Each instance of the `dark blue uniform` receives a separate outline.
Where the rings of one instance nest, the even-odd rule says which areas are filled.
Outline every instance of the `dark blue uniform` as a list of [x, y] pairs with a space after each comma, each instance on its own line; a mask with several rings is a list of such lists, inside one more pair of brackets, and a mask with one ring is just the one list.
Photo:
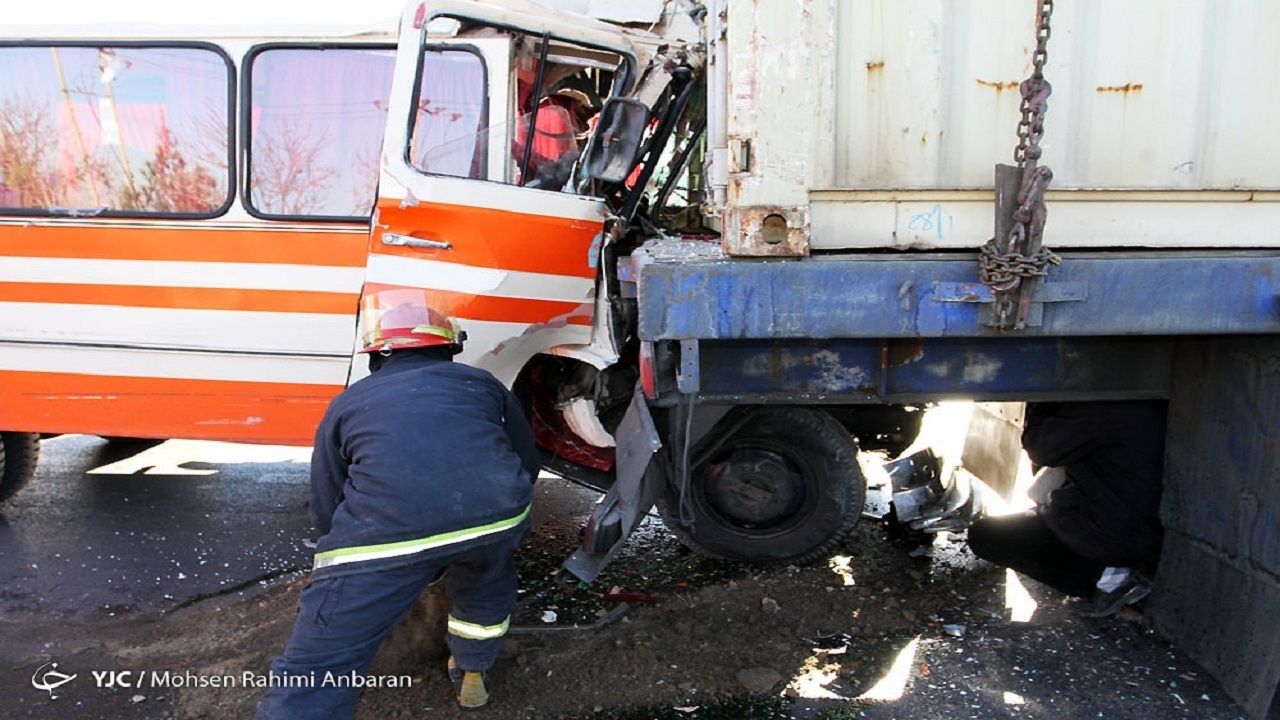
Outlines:
[[532, 432], [514, 396], [488, 372], [411, 352], [395, 352], [371, 376], [351, 386], [331, 403], [318, 429], [312, 461], [311, 510], [319, 536], [312, 580], [302, 591], [300, 612], [285, 653], [272, 664], [273, 675], [314, 677], [314, 688], [303, 681], [269, 689], [259, 709], [258, 718], [349, 718], [354, 711], [360, 689], [324, 686], [325, 675], [365, 674], [382, 641], [432, 580], [443, 573], [452, 604], [447, 641], [459, 669], [485, 672], [496, 660], [516, 597], [515, 549], [528, 530], [532, 485], [541, 465]]

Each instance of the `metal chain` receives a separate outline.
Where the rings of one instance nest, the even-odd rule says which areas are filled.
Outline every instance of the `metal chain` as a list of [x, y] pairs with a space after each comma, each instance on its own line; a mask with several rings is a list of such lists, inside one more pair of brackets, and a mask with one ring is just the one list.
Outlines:
[[1017, 130], [1018, 144], [1014, 152], [1014, 160], [1018, 167], [1024, 167], [1029, 152], [1033, 161], [1040, 157], [1039, 142], [1043, 135], [1045, 112], [1047, 108], [1047, 98], [1051, 89], [1044, 76], [1043, 69], [1048, 59], [1047, 44], [1051, 34], [1051, 18], [1053, 11], [1053, 0], [1041, 0], [1037, 12], [1036, 47], [1032, 57], [1032, 75], [1020, 85], [1021, 101], [1020, 107], [1021, 115]]
[[[1052, 89], [1043, 72], [1048, 59], [1047, 44], [1051, 34], [1051, 22], [1054, 0], [1038, 0], [1036, 24], [1036, 46], [1033, 54], [1031, 75], [1020, 84], [1020, 118], [1017, 129], [1018, 142], [1014, 152], [1015, 164], [1023, 170], [1017, 198], [1018, 206], [1012, 214], [1012, 224], [1002, 249], [993, 237], [980, 250], [979, 279], [996, 292], [996, 324], [1002, 328], [1010, 327], [1010, 314], [1014, 312], [1013, 295], [1027, 279], [1046, 276], [1048, 265], [1061, 263], [1061, 257], [1039, 246], [1045, 222], [1044, 193], [1053, 176], [1051, 169], [1039, 165], [1047, 102]], [[1017, 316], [1012, 326], [1019, 329], [1026, 323], [1026, 301], [1018, 303]]]
[[1048, 265], [1061, 264], [1061, 257], [1049, 250], [1043, 247], [1031, 255], [1010, 255], [1000, 253], [993, 237], [980, 249], [980, 275], [983, 282], [990, 286], [1000, 286], [1013, 283], [1021, 278], [1046, 276]]

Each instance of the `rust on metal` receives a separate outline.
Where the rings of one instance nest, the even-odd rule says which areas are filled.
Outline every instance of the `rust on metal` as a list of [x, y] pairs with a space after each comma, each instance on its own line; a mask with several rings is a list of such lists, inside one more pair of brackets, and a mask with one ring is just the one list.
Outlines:
[[727, 232], [722, 236], [722, 246], [726, 254], [732, 256], [776, 256], [785, 257], [804, 256], [809, 254], [809, 242], [810, 220], [808, 206], [788, 206], [761, 205], [757, 206], [736, 206], [728, 210]]
[[884, 60], [878, 60], [874, 61], [870, 61], [865, 63], [866, 70], [869, 72], [872, 72], [880, 70], [884, 68], [885, 64]]
[[888, 340], [882, 350], [882, 367], [885, 368], [901, 366], [922, 360], [925, 354], [925, 343], [923, 339], [913, 338]]
[[1144, 87], [1142, 83], [1127, 83], [1123, 85], [1109, 85], [1096, 87], [1096, 92], [1101, 93], [1122, 93], [1127, 94], [1131, 92], [1140, 92]]
[[1016, 80], [1006, 81], [996, 81], [986, 80], [979, 78], [974, 78], [978, 85], [994, 89], [998, 92], [1014, 89], [1019, 87], [1021, 81]]
[[[1044, 193], [1053, 176], [1052, 170], [1040, 163], [1047, 101], [1053, 89], [1042, 73], [1047, 60], [1047, 44], [1051, 34], [1051, 20], [1055, 0], [1038, 0], [1036, 16], [1036, 47], [1032, 57], [1032, 74], [1019, 84], [1021, 98], [1019, 123], [1017, 130], [1018, 143], [1014, 153], [1016, 167], [996, 165], [997, 202], [997, 228], [1005, 227], [1006, 233], [999, 232], [980, 249], [979, 278], [995, 292], [996, 328], [1020, 330], [1025, 328], [1030, 309], [1032, 286], [1047, 273], [1048, 265], [1062, 262], [1058, 256], [1041, 245], [1046, 216]], [[1011, 196], [1015, 178], [1018, 186], [1015, 205]]]
[[767, 364], [767, 372], [768, 376], [774, 383], [781, 384], [785, 382], [789, 368], [786, 354], [783, 348], [776, 345], [770, 349]]

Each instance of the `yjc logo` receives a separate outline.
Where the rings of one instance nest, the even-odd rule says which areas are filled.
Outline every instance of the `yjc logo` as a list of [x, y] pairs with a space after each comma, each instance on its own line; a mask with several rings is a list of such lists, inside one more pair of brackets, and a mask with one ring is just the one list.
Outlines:
[[50, 700], [57, 700], [55, 690], [77, 678], [76, 674], [68, 675], [59, 671], [57, 662], [50, 661], [39, 667], [32, 677], [32, 685], [35, 689], [49, 692]]
[[131, 688], [140, 686], [132, 678], [134, 671], [96, 671], [90, 671], [94, 678], [96, 686], [100, 688]]

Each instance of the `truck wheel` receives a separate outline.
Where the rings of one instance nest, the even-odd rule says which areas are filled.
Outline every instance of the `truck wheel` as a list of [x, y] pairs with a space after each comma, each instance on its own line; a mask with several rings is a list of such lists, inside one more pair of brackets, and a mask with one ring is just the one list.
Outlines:
[[39, 453], [39, 435], [34, 433], [5, 432], [0, 434], [0, 499], [0, 503], [5, 502], [25, 486], [34, 476]]
[[669, 486], [658, 504], [663, 520], [684, 544], [699, 552], [724, 559], [762, 563], [805, 563], [829, 554], [860, 518], [865, 499], [865, 481], [857, 461], [857, 445], [847, 430], [828, 413], [812, 408], [780, 407], [755, 410], [704, 462], [693, 468], [683, 502], [685, 518], [693, 521], [688, 527], [681, 522], [682, 497], [678, 487]]

